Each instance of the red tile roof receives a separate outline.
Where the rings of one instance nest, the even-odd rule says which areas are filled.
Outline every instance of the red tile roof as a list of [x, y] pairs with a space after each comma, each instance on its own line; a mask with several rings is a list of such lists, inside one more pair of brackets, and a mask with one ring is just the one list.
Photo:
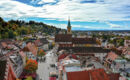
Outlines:
[[32, 43], [31, 42], [27, 44], [28, 49], [32, 52], [32, 54], [36, 56], [37, 54], [38, 48], [37, 50], [36, 46]]
[[26, 46], [26, 47], [23, 48], [22, 51], [27, 51], [28, 53], [28, 51], [32, 52], [32, 54], [36, 56], [37, 54], [38, 49], [37, 49], [36, 45], [32, 44], [34, 43], [29, 42]]
[[8, 45], [4, 42], [1, 43], [4, 48], [6, 48]]
[[40, 44], [40, 40], [35, 40], [34, 42], [36, 46], [39, 46]]
[[110, 50], [116, 53], [116, 54], [121, 55], [123, 51], [121, 50], [115, 49], [117, 48], [113, 48]]
[[75, 44], [97, 44], [96, 41], [96, 39], [94, 38], [72, 38], [72, 43]]
[[74, 54], [73, 54], [70, 56], [74, 59], [78, 59], [76, 55]]
[[110, 73], [112, 74], [108, 74], [110, 80], [119, 80], [120, 74], [118, 73]]
[[70, 34], [59, 34], [55, 35], [55, 42], [72, 42], [72, 35]]
[[7, 80], [16, 80], [16, 76], [12, 67], [10, 63], [9, 65], [8, 73], [8, 77]]
[[59, 34], [55, 35], [55, 42], [72, 42], [74, 44], [97, 44], [96, 39], [97, 38], [86, 38], [88, 37], [84, 38], [72, 38], [72, 35], [70, 34]]
[[108, 53], [107, 59], [109, 59], [113, 61], [119, 56], [113, 52], [109, 52], [111, 53]]
[[76, 55], [72, 54], [62, 54], [58, 57], [58, 61], [65, 58], [65, 57], [69, 56], [73, 58], [74, 59], [78, 59]]
[[71, 50], [75, 53], [107, 53], [111, 51], [109, 49], [105, 49], [101, 47], [60, 47], [59, 46], [58, 51], [63, 50]]
[[91, 80], [109, 80], [109, 78], [105, 71], [103, 70], [105, 69], [98, 69], [90, 71], [91, 76]]
[[130, 52], [126, 53], [129, 55], [130, 55]]
[[67, 72], [67, 80], [90, 80], [90, 76], [88, 71], [79, 71], [75, 72]]
[[49, 77], [49, 80], [56, 80], [56, 77]]
[[29, 52], [29, 51], [28, 47], [24, 47], [22, 50], [22, 51]]
[[96, 70], [83, 71], [71, 72], [67, 72], [67, 80], [110, 80], [108, 76], [104, 70], [105, 69], [94, 69]]
[[58, 61], [65, 58], [67, 55], [68, 54], [62, 54], [58, 57]]
[[22, 57], [22, 58], [26, 57], [25, 53], [22, 51], [19, 52], [19, 53]]

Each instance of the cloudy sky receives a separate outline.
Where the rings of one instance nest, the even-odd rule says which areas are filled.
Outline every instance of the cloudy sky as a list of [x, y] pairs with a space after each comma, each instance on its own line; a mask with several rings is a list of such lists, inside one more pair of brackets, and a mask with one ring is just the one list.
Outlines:
[[43, 22], [48, 24], [57, 26], [58, 27], [63, 28], [65, 29], [67, 25], [68, 16], [70, 16], [72, 27], [73, 30], [130, 30], [130, 0], [0, 0], [0, 16], [4, 18], [6, 21], [12, 19], [16, 19], [28, 21], [30, 20], [34, 20], [38, 22]]

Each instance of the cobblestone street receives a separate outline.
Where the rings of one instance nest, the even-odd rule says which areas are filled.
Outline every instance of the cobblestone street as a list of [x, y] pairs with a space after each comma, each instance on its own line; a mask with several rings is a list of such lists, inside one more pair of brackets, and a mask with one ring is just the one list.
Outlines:
[[46, 61], [44, 62], [39, 62], [38, 64], [38, 68], [37, 72], [39, 79], [37, 80], [49, 80], [49, 72], [53, 71], [57, 71], [55, 70], [57, 69], [50, 67], [50, 64], [55, 64], [56, 62], [54, 55], [52, 54], [52, 50], [50, 51], [48, 51], [46, 57]]

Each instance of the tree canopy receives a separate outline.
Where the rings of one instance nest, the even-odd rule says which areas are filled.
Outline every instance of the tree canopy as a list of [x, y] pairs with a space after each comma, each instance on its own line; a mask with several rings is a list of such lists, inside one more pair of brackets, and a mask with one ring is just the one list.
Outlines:
[[37, 64], [36, 60], [33, 60], [31, 59], [27, 61], [25, 68], [25, 70], [27, 73], [31, 73], [36, 72], [36, 71], [38, 67], [38, 62]]
[[57, 33], [62, 29], [59, 28], [54, 27], [56, 26], [44, 24], [43, 22], [39, 22], [31, 21], [27, 22], [20, 20], [13, 20], [7, 21], [7, 22], [3, 20], [4, 19], [0, 17], [0, 39], [7, 38], [15, 38], [17, 36], [23, 35], [36, 33], [39, 32], [43, 32], [47, 34]]
[[44, 50], [42, 49], [40, 49], [38, 53], [38, 56], [45, 56], [46, 54]]

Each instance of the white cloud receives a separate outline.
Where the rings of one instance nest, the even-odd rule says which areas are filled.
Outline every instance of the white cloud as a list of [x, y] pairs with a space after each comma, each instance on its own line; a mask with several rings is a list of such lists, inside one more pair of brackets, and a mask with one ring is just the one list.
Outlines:
[[[114, 9], [114, 12], [113, 9], [119, 8], [123, 6], [123, 5], [127, 5], [129, 4], [124, 1], [126, 3], [121, 3], [119, 4], [120, 1], [115, 0], [115, 2], [108, 0], [110, 1], [105, 1], [105, 3], [104, 4], [98, 3], [92, 3], [82, 4], [78, 2], [81, 0], [73, 0], [71, 1], [67, 0], [63, 0], [58, 3], [56, 4], [58, 5], [47, 5], [42, 7], [44, 8], [48, 11], [46, 12], [51, 14], [47, 15], [47, 17], [52, 18], [58, 18], [60, 20], [67, 20], [67, 16], [71, 16], [71, 19], [74, 21], [108, 21], [106, 20], [111, 21], [115, 21], [119, 20], [117, 21], [126, 20], [130, 20], [129, 18], [125, 19], [124, 17], [128, 16], [130, 14], [125, 14], [124, 12], [124, 14], [118, 11], [117, 13]], [[126, 0], [127, 2], [129, 1], [127, 0]], [[111, 5], [110, 3], [111, 1]], [[42, 18], [42, 15], [41, 16]]]
[[[82, 29], [83, 31], [83, 29], [88, 30], [101, 30], [105, 29], [109, 30], [111, 28], [109, 27], [99, 27], [91, 26], [83, 25], [85, 26], [81, 25], [70, 25], [72, 26], [72, 30]], [[63, 27], [61, 28], [66, 29], [67, 29], [67, 24], [58, 24], [52, 23], [48, 23], [46, 24], [57, 26], [59, 28]]]
[[113, 24], [109, 22], [106, 22], [106, 25], [107, 23], [110, 27], [111, 28], [122, 28], [122, 26], [117, 24]]
[[[67, 29], [67, 24], [58, 24], [52, 23], [48, 23], [46, 24], [57, 26], [59, 28], [63, 27], [61, 28], [66, 29]], [[77, 25], [72, 25], [72, 28], [83, 28], [85, 26]]]
[[42, 0], [37, 3], [39, 4], [49, 3], [56, 2], [55, 0], [54, 0]]
[[129, 27], [126, 25], [122, 26], [124, 25], [114, 24], [109, 22], [105, 22], [108, 26], [109, 24], [109, 28], [112, 29], [120, 29], [129, 30]]
[[38, 15], [38, 13], [45, 11], [41, 8], [34, 7], [29, 5], [24, 4], [16, 1], [8, 0], [4, 1], [6, 0], [1, 0], [0, 3], [0, 14], [2, 17], [9, 18], [15, 18], [26, 17], [24, 18], [29, 17], [37, 17]]
[[[124, 17], [130, 16], [129, 12], [130, 8], [125, 9], [125, 5], [126, 6], [130, 5], [130, 0], [97, 0], [97, 3], [80, 3], [80, 1], [86, 1], [84, 0], [60, 0], [57, 4], [53, 5], [45, 5], [41, 7], [37, 7], [31, 6], [26, 4], [11, 0], [0, 0], [0, 14], [2, 17], [11, 18], [29, 17], [37, 17], [53, 19], [57, 19], [62, 21], [67, 20], [68, 16], [70, 16], [72, 21], [91, 21], [89, 22], [96, 21], [115, 21], [130, 20], [130, 18], [126, 18]], [[42, 5], [42, 2], [46, 3], [55, 2], [55, 0], [41, 0], [39, 3], [41, 2]], [[100, 2], [103, 1], [105, 2]]]

